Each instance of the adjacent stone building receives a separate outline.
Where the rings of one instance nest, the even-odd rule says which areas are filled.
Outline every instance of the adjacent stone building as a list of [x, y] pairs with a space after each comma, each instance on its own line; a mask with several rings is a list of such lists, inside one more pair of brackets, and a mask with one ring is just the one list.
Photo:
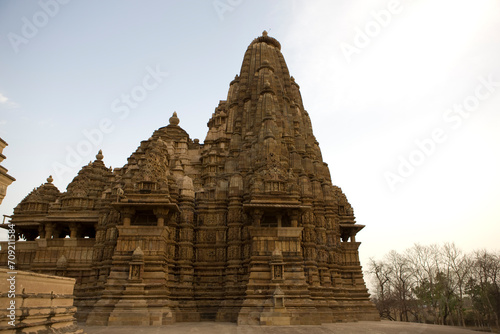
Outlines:
[[[0, 205], [6, 195], [7, 188], [11, 183], [15, 181], [15, 178], [14, 178], [7, 173], [8, 171], [6, 168], [0, 165]], [[3, 154], [3, 150], [8, 144], [1, 137], [0, 140], [0, 164], [6, 158]]]
[[83, 334], [83, 330], [79, 329], [76, 324], [73, 292], [76, 280], [72, 278], [51, 276], [18, 270], [14, 272], [8, 269], [0, 268], [0, 332], [6, 334], [44, 334], [51, 333]]
[[356, 224], [352, 208], [340, 188], [332, 184], [327, 164], [323, 162], [319, 145], [313, 134], [310, 118], [303, 105], [298, 85], [290, 75], [278, 41], [264, 33], [252, 42], [245, 53], [240, 73], [230, 84], [227, 100], [220, 102], [208, 122], [208, 133], [203, 143], [192, 139], [179, 125], [180, 121], [175, 111], [167, 126], [157, 129], [149, 139], [142, 141], [125, 166], [113, 170], [104, 165], [102, 151], [98, 153], [95, 161], [84, 167], [62, 193], [52, 183], [52, 178], [34, 190], [16, 207], [12, 220], [20, 236], [28, 241], [17, 243], [20, 269], [76, 278], [75, 303], [78, 309], [77, 317], [89, 325], [161, 325], [182, 321], [228, 321], [240, 324], [283, 325], [378, 319], [378, 313], [370, 301], [363, 279], [355, 236], [364, 226]]

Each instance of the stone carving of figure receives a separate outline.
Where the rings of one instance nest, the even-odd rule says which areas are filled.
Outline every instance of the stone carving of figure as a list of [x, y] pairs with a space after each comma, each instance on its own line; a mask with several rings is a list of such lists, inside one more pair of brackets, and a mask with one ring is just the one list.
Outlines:
[[132, 267], [132, 271], [131, 278], [134, 279], [140, 279], [140, 266], [138, 265], [133, 265]]
[[118, 203], [123, 196], [124, 198], [124, 190], [120, 187], [118, 187], [117, 190], [117, 201]]
[[275, 267], [274, 274], [274, 278], [277, 279], [282, 279], [282, 266], [280, 265], [276, 265]]

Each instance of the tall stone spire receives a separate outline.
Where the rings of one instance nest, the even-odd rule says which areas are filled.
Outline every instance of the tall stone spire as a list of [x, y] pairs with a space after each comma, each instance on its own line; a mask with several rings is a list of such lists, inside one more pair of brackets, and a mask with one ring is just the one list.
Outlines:
[[210, 147], [216, 142], [227, 142], [230, 147], [235, 148], [228, 157], [234, 167], [227, 171], [237, 170], [246, 174], [250, 187], [250, 195], [254, 197], [268, 193], [289, 194], [289, 190], [301, 175], [313, 175], [320, 182], [331, 182], [328, 168], [322, 160], [319, 146], [313, 134], [309, 116], [303, 105], [298, 85], [290, 74], [281, 51], [281, 44], [264, 31], [263, 35], [253, 40], [245, 53], [240, 72], [230, 84], [227, 100], [220, 102], [208, 124], [209, 128], [206, 143]]

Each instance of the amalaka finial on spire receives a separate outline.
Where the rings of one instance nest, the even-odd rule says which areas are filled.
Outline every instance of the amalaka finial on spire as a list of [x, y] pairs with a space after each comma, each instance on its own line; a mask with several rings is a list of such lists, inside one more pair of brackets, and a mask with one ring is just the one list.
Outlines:
[[251, 45], [257, 43], [265, 43], [272, 46], [276, 47], [279, 50], [281, 50], [281, 46], [280, 44], [275, 38], [268, 36], [268, 31], [264, 30], [262, 33], [262, 35], [256, 38], [252, 41]]
[[52, 175], [48, 175], [50, 176], [46, 179], [48, 183], [52, 183], [53, 181]]
[[178, 125], [180, 121], [178, 117], [177, 118], [177, 114], [174, 110], [172, 117], [170, 117], [169, 121], [170, 125], [176, 126]]
[[103, 159], [103, 156], [101, 148], [96, 156], [96, 159], [100, 161]]

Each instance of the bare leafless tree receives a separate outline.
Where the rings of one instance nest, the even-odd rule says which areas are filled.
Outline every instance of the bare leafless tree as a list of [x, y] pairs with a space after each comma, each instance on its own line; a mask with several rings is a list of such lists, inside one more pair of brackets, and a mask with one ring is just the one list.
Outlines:
[[376, 297], [375, 298], [375, 303], [379, 311], [381, 318], [385, 318], [391, 320], [395, 320], [391, 313], [392, 296], [391, 295], [391, 278], [392, 270], [387, 264], [382, 261], [376, 261], [370, 257], [368, 266], [369, 270], [368, 273], [371, 274], [374, 279]]
[[395, 297], [397, 298], [397, 302], [399, 306], [399, 321], [410, 321], [409, 315], [412, 296], [412, 288], [414, 281], [414, 274], [411, 269], [408, 259], [404, 256], [394, 251], [390, 251], [386, 258], [387, 263], [391, 271], [391, 276], [395, 292]]
[[476, 325], [494, 327], [500, 330], [499, 322], [500, 310], [500, 253], [483, 250], [470, 253], [465, 253], [453, 243], [447, 243], [441, 246], [435, 245], [425, 246], [417, 244], [402, 253], [391, 251], [382, 260], [370, 259], [367, 273], [372, 279], [374, 286], [374, 300], [382, 317], [393, 320], [406, 321], [423, 321], [449, 325], [472, 326]]
[[[491, 253], [485, 250], [480, 250], [475, 252], [474, 253], [474, 264], [472, 267], [473, 273], [473, 277], [478, 283], [481, 296], [484, 301], [488, 311], [487, 316], [495, 321], [496, 328], [500, 330], [499, 321], [499, 314], [500, 293], [499, 289], [500, 269], [500, 259], [498, 254]], [[489, 318], [487, 322], [491, 322]]]
[[471, 258], [467, 256], [453, 243], [447, 243], [443, 245], [444, 253], [444, 260], [447, 266], [452, 272], [450, 279], [454, 281], [454, 286], [457, 292], [458, 298], [457, 312], [458, 320], [463, 327], [465, 327], [464, 306], [464, 299], [465, 287], [471, 273], [471, 269], [473, 262]]

